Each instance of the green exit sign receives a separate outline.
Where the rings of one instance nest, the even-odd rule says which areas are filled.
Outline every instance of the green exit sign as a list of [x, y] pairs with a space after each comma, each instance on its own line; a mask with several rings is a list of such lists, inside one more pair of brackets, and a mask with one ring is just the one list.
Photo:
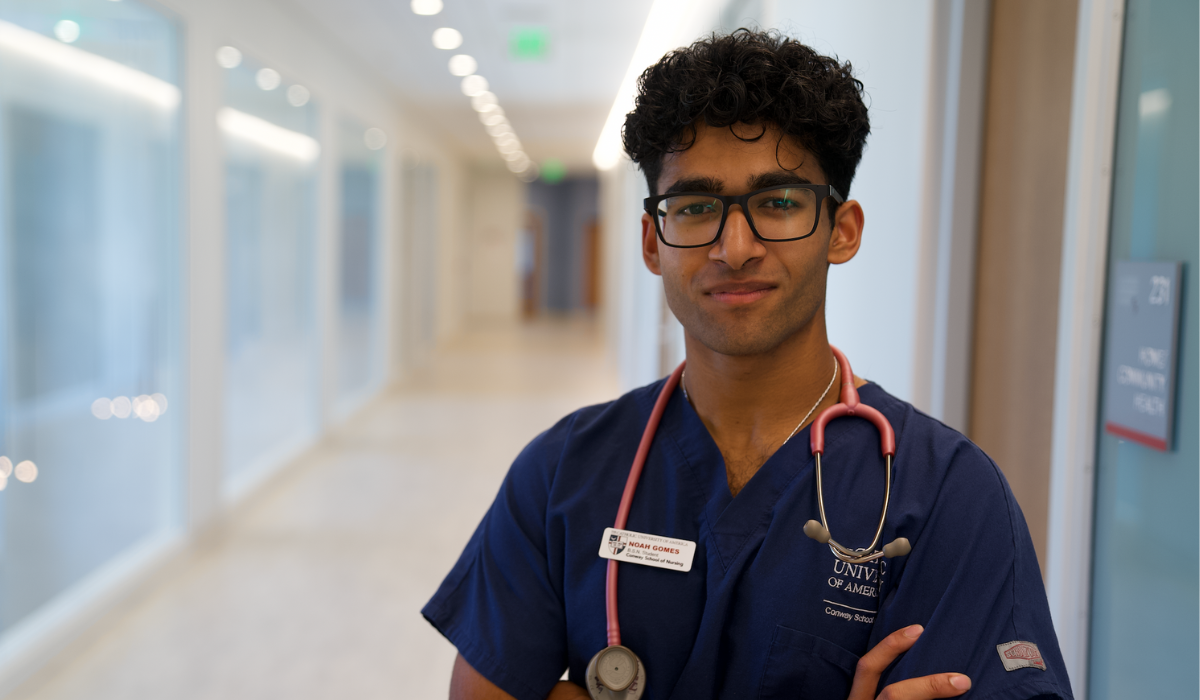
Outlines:
[[542, 61], [547, 59], [549, 48], [549, 34], [547, 28], [543, 26], [522, 26], [513, 28], [510, 32], [510, 54], [513, 59], [523, 61]]

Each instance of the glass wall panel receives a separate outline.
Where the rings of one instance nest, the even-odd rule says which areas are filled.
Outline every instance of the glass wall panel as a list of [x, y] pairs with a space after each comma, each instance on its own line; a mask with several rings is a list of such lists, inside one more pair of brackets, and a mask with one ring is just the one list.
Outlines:
[[226, 463], [227, 487], [234, 491], [305, 444], [314, 434], [317, 426], [318, 390], [317, 344], [315, 329], [315, 243], [318, 146], [317, 111], [306, 88], [231, 47], [222, 47], [215, 58], [223, 68], [225, 104], [217, 116], [225, 151], [227, 266]]
[[0, 0], [0, 455], [0, 631], [9, 628], [107, 562], [174, 527], [175, 479], [180, 465], [178, 403], [182, 400], [178, 359], [178, 233], [179, 103], [176, 27], [160, 15], [132, 1], [84, 0]]
[[379, 384], [382, 374], [382, 317], [380, 305], [381, 262], [380, 247], [380, 187], [384, 134], [379, 129], [366, 127], [351, 120], [343, 120], [339, 125], [341, 206], [339, 253], [339, 393], [341, 399], [352, 401], [364, 396]]
[[[1195, 537], [1200, 523], [1200, 435], [1196, 432], [1200, 417], [1200, 348], [1197, 324], [1197, 277], [1200, 242], [1196, 193], [1200, 188], [1200, 44], [1197, 33], [1200, 9], [1195, 0], [1129, 0], [1127, 8], [1118, 111], [1109, 264], [1110, 288], [1116, 266], [1121, 261], [1183, 261], [1182, 282], [1175, 291], [1181, 303], [1176, 387], [1174, 443], [1164, 452], [1098, 430], [1089, 696], [1097, 700], [1161, 697], [1195, 697], [1198, 639], [1200, 563]], [[1113, 348], [1111, 303], [1105, 348]], [[1109, 288], [1111, 300], [1127, 292]]]

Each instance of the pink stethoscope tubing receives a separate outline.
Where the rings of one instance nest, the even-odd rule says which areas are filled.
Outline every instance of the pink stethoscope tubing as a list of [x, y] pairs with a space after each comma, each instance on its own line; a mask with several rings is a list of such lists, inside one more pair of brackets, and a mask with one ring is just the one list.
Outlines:
[[[820, 521], [809, 520], [803, 528], [806, 535], [815, 540], [828, 545], [835, 556], [844, 562], [860, 564], [886, 557], [904, 556], [912, 550], [907, 538], [898, 538], [884, 547], [882, 551], [876, 550], [885, 525], [890, 499], [892, 464], [896, 452], [894, 431], [889, 421], [877, 409], [861, 403], [854, 381], [854, 376], [849, 361], [843, 352], [830, 345], [842, 375], [840, 401], [824, 411], [814, 420], [810, 433], [810, 448], [815, 460], [815, 473]], [[832, 539], [827, 521], [823, 497], [822, 456], [825, 450], [825, 429], [830, 421], [842, 417], [860, 417], [872, 423], [879, 431], [881, 451], [885, 459], [885, 493], [879, 522], [871, 544], [866, 548], [852, 549], [842, 545]]]
[[[658, 397], [646, 426], [629, 473], [613, 528], [619, 530], [625, 529], [632, 501], [653, 439], [669, 398], [679, 383], [686, 365], [685, 360], [669, 376]], [[621, 646], [617, 596], [618, 561], [610, 559], [607, 566], [606, 597], [607, 630], [608, 644], [612, 646]]]
[[[882, 551], [875, 551], [885, 523], [890, 496], [892, 460], [895, 454], [895, 435], [889, 421], [877, 409], [861, 403], [854, 382], [854, 375], [847, 357], [837, 348], [830, 345], [842, 375], [839, 403], [825, 410], [813, 421], [810, 436], [810, 449], [816, 460], [816, 477], [821, 523], [811, 519], [804, 527], [805, 534], [819, 542], [828, 543], [835, 556], [844, 561], [859, 563], [884, 557], [902, 556], [912, 550], [906, 538], [899, 538], [886, 546]], [[832, 419], [846, 416], [862, 417], [872, 423], [879, 430], [881, 450], [886, 460], [886, 490], [880, 522], [870, 547], [853, 551], [830, 538], [823, 500], [820, 459], [824, 451], [825, 428]], [[619, 530], [625, 529], [634, 496], [654, 437], [670, 397], [679, 383], [687, 361], [678, 366], [667, 379], [658, 396], [644, 431], [626, 482], [613, 528]], [[618, 561], [610, 559], [607, 565], [606, 592], [607, 637], [609, 646], [621, 646], [617, 593]]]

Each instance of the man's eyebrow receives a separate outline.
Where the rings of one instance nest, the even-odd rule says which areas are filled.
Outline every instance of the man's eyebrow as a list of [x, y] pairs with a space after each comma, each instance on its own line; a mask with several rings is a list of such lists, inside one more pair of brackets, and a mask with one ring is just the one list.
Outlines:
[[784, 171], [779, 171], [775, 172], [763, 173], [751, 177], [748, 181], [748, 189], [752, 191], [772, 187], [797, 184], [813, 184], [811, 181], [792, 172]]
[[705, 192], [717, 194], [721, 193], [724, 187], [724, 183], [721, 179], [712, 177], [692, 177], [681, 179], [676, 181], [665, 190], [663, 194], [669, 194], [679, 192]]

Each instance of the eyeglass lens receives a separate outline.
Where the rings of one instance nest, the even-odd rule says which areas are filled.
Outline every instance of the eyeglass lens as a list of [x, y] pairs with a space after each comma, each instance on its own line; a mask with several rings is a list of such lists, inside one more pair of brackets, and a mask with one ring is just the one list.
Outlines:
[[[818, 211], [817, 197], [813, 190], [800, 188], [781, 188], [755, 194], [749, 201], [744, 214], [749, 218], [760, 237], [769, 240], [785, 240], [808, 236], [815, 227]], [[663, 238], [669, 245], [686, 246], [704, 245], [713, 242], [718, 236], [724, 205], [722, 201], [706, 195], [682, 195], [662, 200], [658, 205], [657, 215]]]

